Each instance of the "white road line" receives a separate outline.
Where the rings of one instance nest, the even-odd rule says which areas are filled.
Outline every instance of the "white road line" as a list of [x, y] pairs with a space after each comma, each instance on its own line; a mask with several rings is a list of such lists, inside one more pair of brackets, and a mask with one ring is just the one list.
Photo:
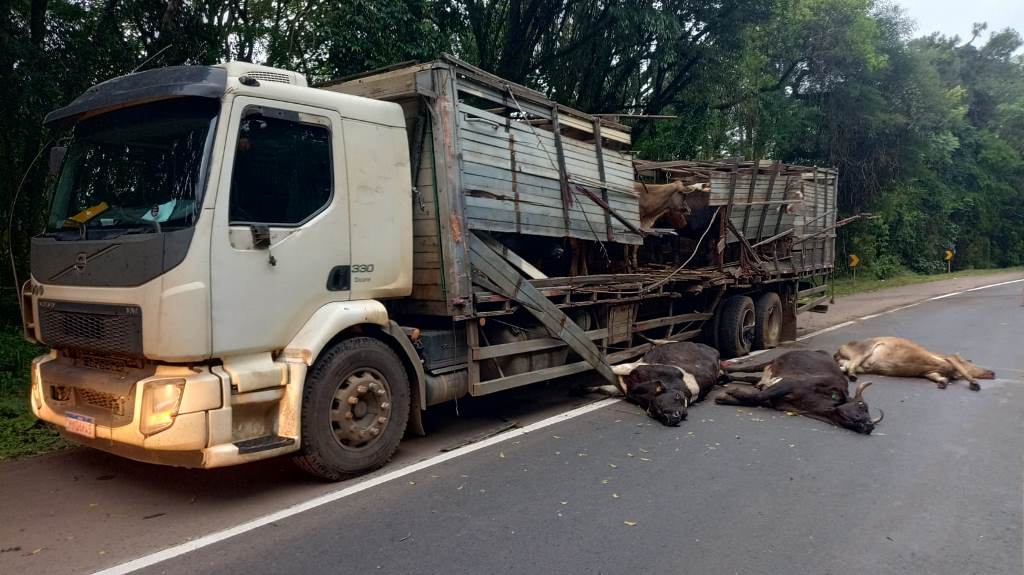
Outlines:
[[94, 575], [119, 575], [133, 572], [197, 550], [284, 519], [339, 500], [391, 481], [456, 458], [491, 446], [600, 409], [623, 400], [615, 398], [608, 398], [556, 415], [521, 428], [511, 430], [463, 447], [365, 480], [341, 489], [257, 518], [239, 525], [222, 530], [94, 573]]
[[[607, 398], [551, 417], [521, 428], [511, 430], [481, 441], [365, 480], [344, 488], [257, 518], [252, 520], [97, 572], [92, 575], [120, 575], [130, 573], [203, 548], [275, 522], [336, 501], [419, 471], [502, 442], [603, 408], [623, 400], [615, 398]], [[795, 341], [803, 341], [819, 335], [847, 327], [861, 321], [913, 307], [927, 301], [932, 301], [965, 293], [961, 291], [938, 296], [883, 312], [864, 316], [855, 320], [848, 321], [798, 337]], [[970, 292], [1024, 281], [1024, 278], [974, 288], [963, 291]], [[758, 351], [747, 356], [756, 355], [764, 351]]]
[[810, 338], [846, 327], [847, 327], [856, 323], [857, 321], [851, 320], [813, 332], [804, 335], [796, 338], [796, 341], [803, 341]]

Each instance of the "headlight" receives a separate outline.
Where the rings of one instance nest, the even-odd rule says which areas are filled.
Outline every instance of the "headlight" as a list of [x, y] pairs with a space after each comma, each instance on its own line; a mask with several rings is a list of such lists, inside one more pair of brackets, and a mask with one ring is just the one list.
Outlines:
[[142, 401], [142, 415], [140, 423], [140, 432], [147, 436], [155, 434], [168, 428], [173, 424], [179, 408], [185, 384], [185, 379], [172, 379], [149, 381], [145, 383]]

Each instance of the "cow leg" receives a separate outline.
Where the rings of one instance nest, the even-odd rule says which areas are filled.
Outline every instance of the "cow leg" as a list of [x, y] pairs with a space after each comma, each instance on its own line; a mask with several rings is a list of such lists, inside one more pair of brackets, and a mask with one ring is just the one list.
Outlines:
[[757, 384], [761, 382], [762, 377], [760, 374], [744, 373], [732, 373], [728, 374], [729, 382], [740, 382], [748, 384]]
[[976, 391], [980, 391], [980, 386], [976, 380], [968, 374], [966, 368], [958, 358], [954, 357], [947, 357], [946, 360], [953, 368], [956, 375], [969, 382], [969, 389]]
[[926, 374], [925, 373], [925, 377], [932, 381], [936, 383], [939, 389], [945, 389], [949, 381], [948, 379], [938, 372], [933, 371]]

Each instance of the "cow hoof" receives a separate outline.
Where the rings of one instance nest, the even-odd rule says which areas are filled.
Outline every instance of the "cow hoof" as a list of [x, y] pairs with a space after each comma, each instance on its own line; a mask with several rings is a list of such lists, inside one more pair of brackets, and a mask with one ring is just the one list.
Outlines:
[[946, 389], [947, 385], [946, 383], [937, 383], [938, 390], [939, 389]]
[[980, 391], [981, 387], [978, 383], [970, 383], [969, 385], [969, 389], [973, 391]]

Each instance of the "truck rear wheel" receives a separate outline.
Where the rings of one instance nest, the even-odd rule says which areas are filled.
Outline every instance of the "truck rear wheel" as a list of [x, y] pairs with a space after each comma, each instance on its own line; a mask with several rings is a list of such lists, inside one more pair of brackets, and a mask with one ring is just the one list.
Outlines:
[[755, 324], [753, 341], [754, 349], [769, 349], [777, 347], [780, 343], [782, 330], [782, 311], [780, 297], [774, 292], [768, 292], [758, 296], [754, 303], [755, 313]]
[[754, 304], [750, 297], [744, 296], [732, 296], [725, 300], [719, 310], [718, 327], [718, 338], [719, 350], [723, 358], [727, 359], [745, 355], [751, 351], [754, 337], [754, 330], [756, 325]]
[[302, 448], [295, 461], [305, 471], [322, 478], [335, 481], [376, 469], [385, 464], [395, 452], [407, 425], [410, 403], [410, 391], [408, 378], [400, 358], [386, 344], [373, 338], [357, 337], [336, 343], [316, 361], [307, 377], [303, 393], [301, 430]]

